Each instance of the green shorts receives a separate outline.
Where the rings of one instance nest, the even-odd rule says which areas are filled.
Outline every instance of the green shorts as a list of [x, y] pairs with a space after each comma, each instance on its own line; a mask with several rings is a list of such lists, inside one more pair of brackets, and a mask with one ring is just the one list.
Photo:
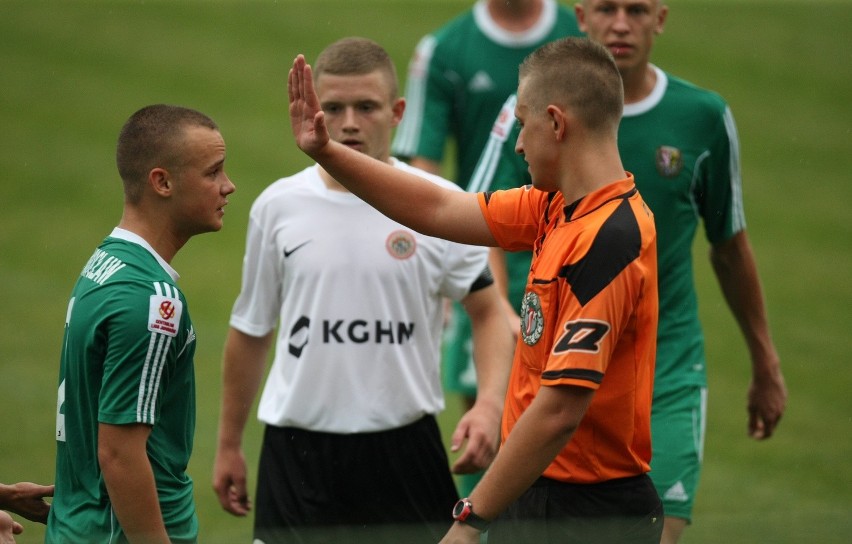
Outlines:
[[707, 388], [702, 386], [691, 386], [681, 389], [654, 395], [652, 410], [652, 448], [653, 452], [650, 475], [656, 487], [664, 506], [665, 515], [684, 519], [690, 521], [702, 465], [706, 424]]
[[459, 303], [453, 303], [450, 318], [445, 329], [442, 341], [442, 373], [444, 389], [448, 392], [460, 394], [467, 397], [475, 397], [477, 382], [473, 354], [472, 328], [468, 316]]

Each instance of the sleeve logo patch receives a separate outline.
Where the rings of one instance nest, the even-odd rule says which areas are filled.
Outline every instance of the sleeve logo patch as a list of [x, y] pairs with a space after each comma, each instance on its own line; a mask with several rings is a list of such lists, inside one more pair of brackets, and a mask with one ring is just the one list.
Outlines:
[[175, 337], [178, 333], [180, 321], [182, 313], [182, 303], [180, 299], [167, 297], [160, 295], [151, 295], [149, 306], [148, 329], [149, 331]]
[[577, 351], [591, 353], [595, 354], [600, 352], [601, 344], [611, 329], [610, 325], [606, 322], [594, 320], [580, 320], [576, 321], [567, 322], [564, 327], [564, 333], [556, 343], [553, 349], [554, 354], [565, 353], [571, 351]]

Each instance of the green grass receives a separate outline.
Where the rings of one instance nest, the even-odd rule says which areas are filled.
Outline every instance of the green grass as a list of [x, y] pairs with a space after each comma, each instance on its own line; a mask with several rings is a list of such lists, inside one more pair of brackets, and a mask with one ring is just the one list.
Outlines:
[[[330, 41], [346, 35], [365, 35], [387, 46], [403, 76], [409, 55], [419, 37], [471, 4], [467, 1], [283, 0], [244, 2], [3, 2], [0, 11], [0, 165], [4, 192], [0, 207], [0, 295], [4, 308], [0, 326], [0, 411], [3, 421], [0, 449], [0, 482], [53, 479], [55, 387], [64, 312], [72, 282], [90, 252], [119, 219], [122, 199], [113, 157], [117, 131], [129, 113], [152, 102], [180, 103], [201, 109], [219, 121], [228, 146], [228, 172], [237, 185], [223, 232], [194, 239], [175, 259], [198, 331], [198, 427], [192, 464], [203, 543], [249, 542], [251, 521], [223, 514], [209, 487], [219, 403], [221, 349], [230, 308], [238, 290], [246, 218], [251, 202], [269, 182], [309, 164], [291, 142], [285, 102], [286, 70], [295, 53], [304, 52], [310, 60]], [[852, 2], [813, 2], [673, 0], [668, 29], [659, 39], [654, 59], [665, 69], [726, 96], [737, 118], [741, 139], [749, 232], [759, 260], [775, 340], [781, 354], [790, 394], [789, 408], [775, 438], [760, 444], [746, 438], [745, 391], [749, 370], [744, 347], [713, 280], [702, 239], [697, 242], [698, 283], [707, 335], [711, 386], [706, 464], [693, 524], [682, 543], [843, 542], [852, 530], [852, 374], [847, 368], [852, 341], [846, 329], [852, 306], [852, 224], [842, 191], [852, 167], [852, 43], [848, 40]], [[253, 485], [260, 425], [252, 424], [246, 438]], [[27, 522], [21, 543], [42, 542], [43, 528]], [[457, 403], [452, 398], [443, 419], [447, 431], [457, 416]]]

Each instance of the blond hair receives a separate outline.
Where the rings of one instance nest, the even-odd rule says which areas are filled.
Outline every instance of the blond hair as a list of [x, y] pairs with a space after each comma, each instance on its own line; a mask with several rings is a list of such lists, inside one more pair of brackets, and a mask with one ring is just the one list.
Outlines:
[[530, 108], [535, 111], [541, 110], [552, 104], [569, 109], [588, 128], [595, 131], [617, 129], [623, 110], [623, 87], [621, 77], [613, 58], [606, 48], [586, 38], [569, 37], [547, 43], [528, 55], [519, 68], [519, 78], [524, 84]]
[[378, 70], [385, 75], [389, 85], [390, 98], [395, 100], [398, 96], [398, 86], [396, 69], [390, 57], [384, 48], [372, 40], [359, 37], [348, 37], [337, 41], [326, 47], [318, 56], [313, 66], [313, 77], [315, 83], [322, 74], [326, 74], [345, 76], [368, 74]]

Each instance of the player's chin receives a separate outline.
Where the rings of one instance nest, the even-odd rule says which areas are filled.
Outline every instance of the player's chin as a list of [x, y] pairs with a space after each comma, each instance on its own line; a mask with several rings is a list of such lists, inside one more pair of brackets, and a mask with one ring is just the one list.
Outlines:
[[221, 230], [224, 224], [224, 221], [221, 214], [219, 214], [218, 217], [212, 219], [206, 226], [205, 232], [217, 232]]

